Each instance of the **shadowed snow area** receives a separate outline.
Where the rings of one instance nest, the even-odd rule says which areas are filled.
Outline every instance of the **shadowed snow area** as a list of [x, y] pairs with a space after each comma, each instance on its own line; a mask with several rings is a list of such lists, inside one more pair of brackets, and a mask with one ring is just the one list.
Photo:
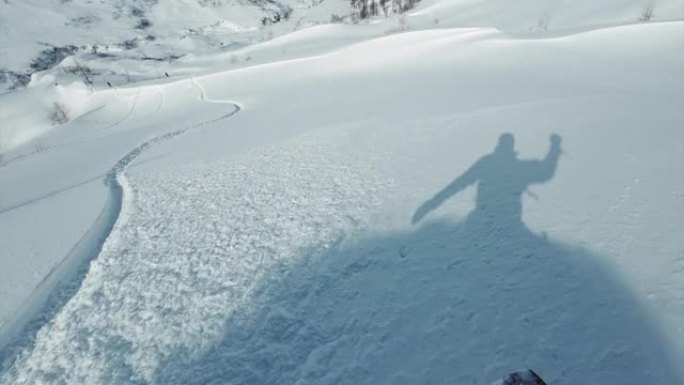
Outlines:
[[589, 377], [601, 384], [681, 383], [675, 365], [663, 349], [664, 341], [627, 286], [589, 252], [540, 237], [521, 227], [505, 237], [478, 224], [438, 221], [413, 231], [363, 237], [322, 252], [310, 253], [295, 266], [271, 272], [269, 278], [255, 288], [249, 314], [233, 314], [227, 319], [220, 338], [204, 351], [177, 345], [157, 369], [155, 384], [281, 384], [487, 384], [517, 367], [543, 368], [543, 377], [551, 384], [577, 384]]
[[543, 374], [551, 384], [578, 384], [588, 377], [601, 384], [678, 383], [676, 367], [663, 347], [662, 337], [634, 297], [630, 289], [590, 252], [554, 241], [530, 232], [521, 220], [521, 197], [529, 184], [546, 182], [553, 177], [560, 153], [559, 138], [555, 136], [544, 160], [517, 160], [512, 153], [512, 136], [505, 134], [494, 153], [484, 157], [416, 211], [416, 222], [450, 195], [478, 182], [477, 205], [464, 222], [436, 221], [412, 231], [367, 235], [344, 240], [330, 248], [308, 251], [292, 266], [281, 264], [269, 268], [259, 284], [253, 286], [248, 312], [229, 315], [219, 340], [202, 351], [185, 345], [175, 347], [159, 366], [154, 381], [163, 384], [202, 384], [217, 383], [248, 384], [444, 384], [480, 384], [503, 375], [513, 367], [547, 368]]

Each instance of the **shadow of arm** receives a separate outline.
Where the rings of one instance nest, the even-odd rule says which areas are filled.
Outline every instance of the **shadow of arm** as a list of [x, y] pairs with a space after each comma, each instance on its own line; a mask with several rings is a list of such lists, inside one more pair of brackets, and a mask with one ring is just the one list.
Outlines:
[[551, 135], [551, 145], [549, 151], [543, 160], [539, 160], [525, 161], [524, 169], [527, 176], [528, 183], [543, 183], [553, 178], [557, 168], [559, 158], [562, 152], [560, 145], [561, 140], [559, 135]]
[[477, 181], [477, 170], [480, 166], [481, 160], [476, 163], [460, 176], [453, 181], [443, 189], [430, 199], [423, 203], [415, 212], [412, 218], [412, 224], [416, 224], [418, 222], [430, 212], [436, 209], [446, 200]]

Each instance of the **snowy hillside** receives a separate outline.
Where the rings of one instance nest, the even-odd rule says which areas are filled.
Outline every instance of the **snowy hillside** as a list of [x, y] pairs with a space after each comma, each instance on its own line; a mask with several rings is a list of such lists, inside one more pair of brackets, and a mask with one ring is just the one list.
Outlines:
[[[242, 46], [272, 38], [275, 33], [281, 34], [305, 27], [313, 23], [329, 22], [332, 14], [346, 16], [352, 13], [351, 5], [342, 0], [212, 0], [124, 0], [95, 2], [83, 0], [37, 0], [21, 1], [8, 0], [0, 3], [0, 87], [5, 88], [16, 88], [28, 82], [30, 74], [51, 69], [68, 56], [74, 55], [78, 63], [88, 69], [87, 76], [98, 85], [103, 85], [108, 81], [114, 84], [161, 77], [174, 66], [168, 64], [185, 56], [233, 50]], [[74, 62], [61, 66], [61, 71], [77, 75]], [[323, 12], [315, 8], [326, 8]]]
[[[178, 58], [153, 67], [141, 57], [152, 44], [131, 48], [136, 57], [88, 58], [80, 51], [54, 68], [34, 74], [30, 83], [0, 97], [0, 384], [487, 384], [516, 369], [532, 368], [552, 384], [684, 384], [684, 207], [684, 48], [682, 4], [676, 1], [574, 1], [424, 0], [403, 16], [295, 28], [292, 16], [264, 40], [261, 19], [277, 3], [100, 2], [97, 22], [110, 28], [140, 19], [122, 11], [118, 19], [108, 17], [120, 6], [137, 5], [151, 22], [161, 56], [179, 52]], [[15, 68], [23, 68], [41, 49], [26, 27], [2, 11], [2, 25], [25, 40], [2, 37], [2, 48], [26, 53]], [[52, 31], [94, 4], [72, 0], [69, 12], [31, 2], [0, 2], [2, 9], [51, 11], [63, 20], [45, 28]], [[104, 73], [139, 73], [135, 79], [84, 84], [80, 75], [62, 71], [79, 63]], [[319, 22], [329, 20], [335, 6], [327, 0], [317, 4], [281, 3]], [[84, 25], [50, 37], [53, 45], [91, 44]], [[225, 34], [209, 28], [180, 40], [180, 31], [214, 24], [214, 16], [235, 27]], [[221, 48], [244, 33], [254, 34], [239, 47]], [[199, 10], [194, 20], [173, 3]], [[112, 40], [129, 37], [129, 26]]]
[[[95, 2], [83, 0], [4, 0], [0, 5], [0, 90], [15, 89], [31, 82], [31, 74], [49, 71], [66, 80], [81, 79], [97, 88], [110, 84], [119, 85], [176, 74], [190, 63], [178, 65], [199, 56], [220, 51], [233, 53], [230, 60], [233, 65], [254, 59], [236, 52], [240, 48], [313, 26], [328, 23], [359, 23], [358, 3], [384, 3], [388, 0], [166, 0], [124, 0]], [[661, 21], [681, 18], [683, 10], [678, 0], [606, 0], [599, 3], [588, 0], [575, 1], [571, 4], [559, 1], [537, 0], [514, 2], [503, 0], [425, 0], [421, 2], [409, 0], [419, 4], [420, 11], [410, 13], [411, 26], [404, 24], [389, 29], [461, 27], [493, 27], [512, 34], [527, 34], [618, 23], [632, 23], [638, 21]], [[71, 56], [72, 60], [59, 64], [66, 58]]]

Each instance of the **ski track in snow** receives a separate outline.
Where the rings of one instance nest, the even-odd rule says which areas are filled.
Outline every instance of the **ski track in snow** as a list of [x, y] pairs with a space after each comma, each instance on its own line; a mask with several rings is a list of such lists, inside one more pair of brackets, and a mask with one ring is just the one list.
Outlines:
[[[69, 147], [78, 144], [87, 142], [107, 134], [106, 131], [119, 125], [129, 119], [135, 110], [142, 90], [138, 87], [128, 110], [124, 116], [110, 124], [96, 129], [96, 133], [82, 137], [77, 139], [60, 142], [46, 146], [42, 149], [18, 155], [0, 162], [0, 168], [9, 166], [16, 163], [27, 159], [38, 154], [45, 154], [52, 151]], [[92, 113], [101, 110], [107, 106], [101, 106], [74, 119], [75, 120], [80, 119]], [[156, 91], [160, 94], [160, 103], [153, 114], [158, 112], [163, 104], [163, 95], [160, 91]], [[119, 98], [126, 99], [116, 88], [114, 91]]]
[[[340, 150], [339, 143], [344, 141], [344, 129], [335, 134], [314, 132], [283, 143], [277, 143], [224, 161], [183, 165], [172, 170], [148, 172], [138, 168], [133, 176], [125, 175], [126, 167], [150, 147], [198, 127], [232, 116], [236, 111], [219, 118], [203, 122], [193, 127], [168, 133], [144, 143], [119, 160], [106, 177], [115, 208], [105, 219], [112, 229], [76, 292], [38, 331], [33, 344], [24, 347], [0, 378], [0, 383], [50, 383], [57, 379], [66, 383], [156, 383], [162, 368], [179, 349], [191, 356], [200, 356], [223, 336], [227, 323], [237, 318], [247, 320], [255, 309], [251, 300], [266, 288], [265, 282], [317, 250], [326, 250], [343, 240], [349, 232], [362, 228], [373, 208], [379, 204], [379, 191], [392, 183], [379, 183], [367, 158], [370, 151], [361, 147]], [[209, 98], [193, 79], [203, 101], [220, 102]], [[274, 309], [274, 317], [287, 317], [287, 309]]]
[[[16, 163], [27, 159], [38, 154], [45, 154], [53, 151], [70, 147], [78, 144], [82, 144], [102, 137], [109, 134], [109, 130], [127, 121], [133, 114], [136, 109], [142, 92], [139, 86], [126, 113], [126, 114], [119, 119], [105, 126], [95, 129], [95, 133], [71, 140], [60, 142], [46, 146], [42, 149], [31, 152], [18, 155], [0, 162], [0, 168], [9, 166]], [[155, 110], [150, 113], [150, 116], [157, 114], [161, 109], [164, 103], [164, 97], [162, 92], [157, 87], [153, 87], [159, 97], [159, 102]], [[107, 106], [101, 106], [74, 119], [77, 120], [106, 107]], [[122, 99], [127, 99], [127, 97], [121, 94], [118, 89], [114, 89], [117, 96]], [[198, 87], [198, 85], [192, 80], [193, 86]], [[203, 89], [199, 91], [204, 95]], [[211, 102], [204, 99], [202, 95], [203, 101]], [[237, 106], [234, 102], [230, 104]], [[218, 100], [217, 103], [224, 103]]]
[[[124, 204], [128, 194], [125, 172], [127, 167], [149, 149], [156, 145], [233, 116], [241, 110], [240, 104], [225, 101], [207, 100], [203, 89], [191, 78], [192, 85], [199, 90], [200, 100], [207, 102], [220, 103], [232, 106], [234, 110], [219, 117], [207, 120], [157, 136], [141, 144], [119, 159], [107, 173], [103, 181], [108, 190], [108, 198], [105, 206], [98, 216], [95, 222], [71, 250], [45, 277], [37, 286], [23, 307], [16, 312], [13, 318], [5, 327], [9, 334], [26, 328], [17, 339], [16, 345], [9, 347], [0, 357], [0, 363], [10, 359], [17, 349], [31, 343], [35, 333], [62, 308], [78, 289], [83, 277], [87, 273], [88, 263], [102, 252], [104, 245], [120, 218]], [[129, 113], [115, 124], [119, 124], [130, 116], [135, 106], [135, 100]], [[163, 97], [160, 92], [160, 104], [155, 113], [161, 108]]]

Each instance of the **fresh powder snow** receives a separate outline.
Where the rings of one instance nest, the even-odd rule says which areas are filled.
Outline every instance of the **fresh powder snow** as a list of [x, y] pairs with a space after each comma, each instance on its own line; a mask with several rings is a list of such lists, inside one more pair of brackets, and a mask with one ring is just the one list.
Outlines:
[[[678, 1], [581, 1], [423, 0], [404, 13], [359, 20], [348, 2], [126, 1], [96, 4], [76, 0], [48, 5], [34, 1], [0, 3], [0, 66], [6, 79], [0, 101], [0, 384], [489, 384], [518, 369], [531, 368], [549, 384], [684, 384], [684, 130], [684, 14]], [[135, 48], [119, 45], [137, 35]], [[32, 25], [19, 17], [33, 13]]]

